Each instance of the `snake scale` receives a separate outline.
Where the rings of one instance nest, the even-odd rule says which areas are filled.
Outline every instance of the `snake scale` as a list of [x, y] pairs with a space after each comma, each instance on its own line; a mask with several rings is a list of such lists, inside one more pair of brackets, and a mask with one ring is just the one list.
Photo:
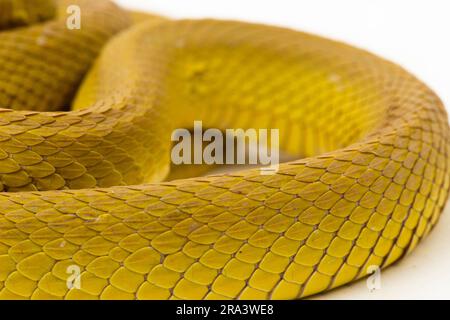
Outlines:
[[[295, 299], [322, 292], [364, 277], [371, 266], [387, 267], [412, 250], [437, 222], [448, 197], [450, 173], [450, 135], [446, 112], [440, 100], [428, 87], [400, 67], [364, 51], [333, 41], [287, 29], [233, 21], [201, 20], [175, 20], [125, 11], [108, 0], [0, 0], [0, 108], [0, 164], [0, 299]], [[282, 164], [275, 175], [262, 175], [256, 169], [199, 177], [188, 177], [169, 182], [171, 133], [176, 128], [188, 128], [197, 119], [212, 128], [279, 128], [281, 149], [303, 159]], [[66, 26], [68, 5], [77, 5], [81, 10], [81, 28], [72, 30]], [[79, 287], [66, 285], [73, 266], [79, 268]]]

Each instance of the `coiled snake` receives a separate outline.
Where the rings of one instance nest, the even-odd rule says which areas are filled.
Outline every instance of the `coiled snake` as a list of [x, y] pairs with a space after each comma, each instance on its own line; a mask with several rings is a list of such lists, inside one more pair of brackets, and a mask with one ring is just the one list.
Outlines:
[[[370, 266], [386, 267], [414, 248], [436, 223], [449, 195], [449, 128], [444, 107], [436, 95], [412, 75], [393, 64], [364, 51], [326, 39], [282, 28], [228, 21], [202, 20], [175, 21], [126, 12], [107, 0], [82, 0], [36, 1], [0, 0], [0, 108], [0, 152], [0, 299], [170, 299], [290, 299], [303, 297], [339, 286], [365, 276]], [[256, 170], [163, 182], [170, 168], [171, 130], [192, 126], [196, 118], [212, 128], [280, 128], [280, 149], [306, 158], [283, 164], [275, 175], [262, 175]], [[81, 28], [67, 28], [67, 6], [78, 5], [81, 10]], [[79, 286], [67, 286], [72, 267], [79, 268]], [[72, 105], [72, 111], [59, 111]]]

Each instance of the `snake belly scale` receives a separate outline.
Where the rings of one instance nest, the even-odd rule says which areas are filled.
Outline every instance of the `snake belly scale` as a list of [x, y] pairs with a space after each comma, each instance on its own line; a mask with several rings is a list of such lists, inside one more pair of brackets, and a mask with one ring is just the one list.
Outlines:
[[[427, 86], [400, 67], [364, 51], [340, 43], [292, 30], [234, 21], [200, 20], [174, 20], [128, 12], [105, 0], [40, 0], [39, 6], [27, 6], [25, 1], [0, 0], [0, 108], [0, 164], [0, 299], [295, 299], [322, 292], [366, 276], [369, 266], [387, 267], [412, 250], [436, 223], [448, 199], [450, 172], [450, 135], [446, 112], [440, 100]], [[275, 175], [261, 175], [258, 170], [245, 170], [233, 173], [166, 181], [170, 168], [170, 133], [177, 128], [190, 127], [196, 118], [213, 128], [279, 128], [281, 149], [304, 158], [282, 164]], [[73, 31], [66, 28], [67, 5], [76, 4], [81, 8], [82, 28]], [[67, 286], [68, 270], [75, 265], [79, 270], [79, 287]], [[72, 111], [58, 111], [71, 105]]]

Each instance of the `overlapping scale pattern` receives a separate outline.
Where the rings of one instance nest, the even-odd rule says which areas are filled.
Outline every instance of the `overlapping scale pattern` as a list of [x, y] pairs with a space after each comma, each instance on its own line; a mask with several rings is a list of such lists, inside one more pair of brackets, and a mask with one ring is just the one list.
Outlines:
[[[225, 21], [164, 21], [155, 17], [111, 39], [86, 77], [74, 103], [75, 112], [0, 111], [0, 177], [4, 192], [0, 194], [0, 299], [290, 299], [308, 296], [352, 281], [366, 275], [369, 266], [387, 267], [412, 250], [436, 223], [448, 197], [450, 175], [448, 122], [442, 103], [431, 90], [401, 68], [361, 50], [306, 34], [280, 28]], [[194, 120], [202, 120], [207, 127], [228, 128], [279, 128], [281, 148], [307, 158], [282, 165], [274, 175], [261, 175], [259, 169], [162, 183], [169, 166], [170, 135], [173, 129], [192, 125]], [[34, 48], [31, 42], [16, 40], [0, 44], [0, 59], [11, 65], [11, 58], [3, 58], [1, 52]], [[91, 13], [124, 13], [101, 0]], [[23, 106], [37, 109], [33, 95], [17, 95]], [[87, 29], [86, 36], [99, 45], [107, 39]], [[64, 91], [47, 90], [55, 102], [67, 97]], [[0, 76], [0, 98], [11, 99], [7, 87]], [[80, 60], [61, 51], [64, 62], [80, 65]], [[26, 58], [24, 64], [39, 71], [36, 60]], [[33, 89], [45, 84], [46, 77], [33, 81]], [[52, 64], [62, 76], [67, 69]], [[116, 26], [124, 18], [104, 23]], [[80, 46], [93, 46], [75, 37]]]
[[0, 0], [0, 29], [3, 29], [28, 25], [48, 20], [55, 17], [56, 12], [56, 4], [55, 0], [35, 0], [31, 1], [23, 0]]

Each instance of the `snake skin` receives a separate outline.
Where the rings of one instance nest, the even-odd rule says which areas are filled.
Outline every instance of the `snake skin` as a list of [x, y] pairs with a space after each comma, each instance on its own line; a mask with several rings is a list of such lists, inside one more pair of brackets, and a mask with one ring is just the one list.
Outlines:
[[[231, 21], [195, 20], [172, 21], [152, 16], [135, 18], [143, 22], [135, 25], [125, 12], [107, 0], [58, 1], [58, 16], [43, 23], [0, 32], [0, 108], [0, 154], [0, 282], [0, 299], [295, 299], [328, 290], [365, 276], [370, 266], [388, 267], [414, 248], [438, 220], [449, 194], [450, 166], [450, 135], [446, 112], [438, 97], [416, 78], [394, 64], [359, 49], [307, 34], [280, 28]], [[170, 135], [173, 129], [192, 126], [193, 120], [202, 120], [206, 128], [279, 128], [281, 149], [305, 159], [283, 164], [275, 175], [263, 175], [257, 170], [163, 182], [170, 169]], [[67, 3], [81, 6], [82, 29], [69, 31], [65, 26]], [[79, 286], [69, 288], [67, 281], [74, 266], [80, 270]], [[71, 105], [73, 111], [56, 111]], [[16, 26], [5, 18], [2, 25]]]

